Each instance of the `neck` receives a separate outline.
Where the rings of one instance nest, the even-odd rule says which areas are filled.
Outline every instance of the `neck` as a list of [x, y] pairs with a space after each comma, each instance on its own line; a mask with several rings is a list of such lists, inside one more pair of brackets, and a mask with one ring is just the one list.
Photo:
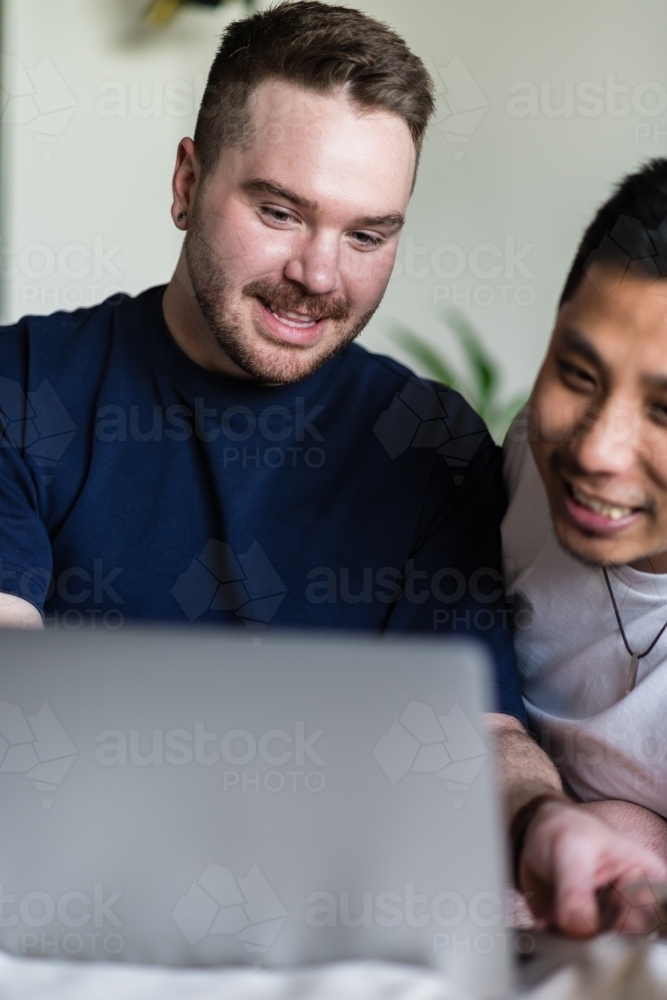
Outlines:
[[164, 319], [171, 335], [182, 351], [193, 361], [200, 366], [216, 374], [239, 379], [248, 379], [252, 378], [232, 361], [219, 346], [198, 305], [190, 278], [184, 252], [182, 251], [172, 278], [165, 291], [162, 303]]
[[661, 574], [667, 574], [667, 552], [661, 552], [651, 556], [647, 556], [639, 560], [633, 562], [629, 564], [632, 568], [644, 573]]

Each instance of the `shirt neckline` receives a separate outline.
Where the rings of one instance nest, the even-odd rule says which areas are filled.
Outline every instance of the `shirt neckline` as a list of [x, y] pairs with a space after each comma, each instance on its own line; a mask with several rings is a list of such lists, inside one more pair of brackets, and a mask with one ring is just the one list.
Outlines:
[[656, 574], [640, 571], [626, 564], [619, 566], [610, 567], [610, 572], [622, 582], [629, 589], [642, 595], [653, 596], [661, 600], [667, 600], [667, 574]]
[[197, 364], [179, 347], [168, 328], [163, 312], [162, 299], [167, 286], [162, 284], [144, 292], [147, 314], [146, 330], [148, 345], [153, 357], [184, 390], [193, 398], [201, 397], [212, 403], [225, 406], [240, 404], [259, 411], [270, 405], [281, 405], [289, 410], [313, 398], [336, 373], [343, 362], [347, 349], [320, 367], [316, 372], [297, 382], [284, 385], [267, 385], [251, 380], [239, 379], [214, 373]]

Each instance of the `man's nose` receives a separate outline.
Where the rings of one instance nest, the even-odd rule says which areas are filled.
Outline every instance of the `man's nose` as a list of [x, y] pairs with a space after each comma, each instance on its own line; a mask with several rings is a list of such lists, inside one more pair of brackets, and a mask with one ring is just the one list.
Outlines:
[[340, 288], [340, 249], [338, 239], [334, 234], [320, 233], [303, 240], [294, 251], [284, 270], [284, 277], [300, 284], [308, 294], [323, 295], [336, 293]]
[[575, 451], [578, 464], [585, 473], [601, 475], [618, 475], [626, 472], [635, 464], [641, 447], [638, 415], [634, 409], [621, 401], [609, 401], [603, 405], [590, 407], [575, 430]]

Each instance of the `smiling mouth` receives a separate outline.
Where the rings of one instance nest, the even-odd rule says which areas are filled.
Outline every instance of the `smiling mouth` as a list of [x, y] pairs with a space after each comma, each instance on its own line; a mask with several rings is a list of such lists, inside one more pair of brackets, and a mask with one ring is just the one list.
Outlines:
[[308, 314], [274, 308], [267, 300], [260, 298], [259, 300], [267, 311], [268, 311], [282, 323], [296, 329], [307, 329], [313, 327], [319, 322], [321, 318], [309, 316]]
[[643, 508], [616, 504], [594, 497], [592, 497], [584, 493], [571, 483], [566, 483], [566, 487], [570, 495], [578, 505], [587, 509], [596, 514], [614, 521], [619, 521], [632, 515], [640, 512]]

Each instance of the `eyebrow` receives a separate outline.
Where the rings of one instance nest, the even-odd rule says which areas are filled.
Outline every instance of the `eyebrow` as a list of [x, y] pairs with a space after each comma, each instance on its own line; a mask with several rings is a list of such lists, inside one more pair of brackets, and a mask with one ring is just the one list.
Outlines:
[[[567, 327], [562, 334], [562, 340], [565, 346], [575, 351], [583, 356], [592, 364], [599, 368], [603, 373], [607, 375], [607, 367], [598, 352], [588, 340], [578, 331]], [[653, 374], [649, 374], [641, 376], [641, 382], [645, 387], [667, 392], [667, 375]]]
[[575, 351], [585, 358], [592, 364], [601, 369], [606, 371], [606, 366], [599, 353], [587, 338], [579, 331], [572, 328], [566, 328], [561, 334], [561, 343], [565, 346]]
[[[300, 195], [269, 179], [255, 178], [242, 183], [242, 189], [251, 194], [267, 194], [282, 198], [303, 209], [314, 212], [318, 209], [318, 203]], [[381, 216], [366, 216], [355, 220], [354, 226], [361, 228], [373, 226], [388, 226], [398, 230], [404, 225], [405, 219], [404, 214], [396, 212]]]
[[663, 391], [667, 391], [667, 375], [644, 375], [641, 380], [644, 385], [651, 388]]
[[268, 194], [283, 198], [297, 206], [312, 211], [316, 211], [318, 207], [317, 203], [305, 198], [275, 182], [264, 179], [254, 179], [246, 181], [242, 185], [242, 189], [249, 193]]
[[363, 217], [357, 220], [357, 225], [362, 228], [374, 226], [389, 226], [399, 230], [404, 225], [405, 217], [400, 213], [391, 213], [384, 216], [371, 216]]

